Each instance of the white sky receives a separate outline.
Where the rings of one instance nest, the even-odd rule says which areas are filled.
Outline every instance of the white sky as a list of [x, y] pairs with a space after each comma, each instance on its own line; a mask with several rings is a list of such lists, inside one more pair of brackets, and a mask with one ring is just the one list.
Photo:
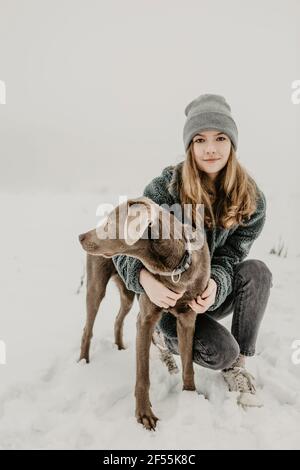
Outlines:
[[299, 48], [300, 40], [300, 4], [297, 0], [241, 2], [237, 0], [134, 1], [28, 0], [0, 0], [0, 79], [5, 81], [7, 89], [6, 105], [0, 105], [0, 156], [1, 160], [0, 187], [5, 190], [42, 189], [61, 191], [99, 191], [106, 190], [123, 193], [130, 190], [138, 195], [148, 181], [161, 172], [162, 168], [183, 158], [183, 141], [184, 109], [188, 102], [203, 93], [222, 93], [230, 103], [240, 134], [238, 157], [262, 186], [298, 192], [300, 106], [291, 103], [291, 83], [300, 78]]
[[[291, 345], [299, 333], [299, 310], [296, 298], [299, 281], [299, 234], [300, 105], [291, 104], [292, 82], [300, 79], [299, 47], [300, 41], [300, 0], [253, 0], [249, 2], [234, 0], [126, 0], [0, 0], [0, 80], [6, 81], [6, 105], [0, 105], [0, 207], [3, 241], [0, 246], [0, 275], [2, 311], [0, 338], [7, 344], [7, 367], [3, 367], [0, 387], [36, 375], [29, 385], [17, 384], [6, 392], [0, 426], [0, 447], [44, 448], [62, 446], [66, 448], [129, 447], [132, 443], [147, 447], [178, 446], [274, 448], [297, 448], [299, 441], [299, 367], [291, 362]], [[208, 395], [209, 400], [188, 397], [190, 408], [160, 368], [155, 368], [151, 382], [153, 402], [163, 420], [157, 442], [147, 435], [142, 441], [134, 419], [133, 385], [135, 312], [129, 315], [124, 334], [129, 348], [121, 358], [113, 349], [112, 326], [119, 301], [113, 288], [105, 300], [102, 321], [97, 322], [91, 368], [75, 367], [84, 315], [84, 294], [75, 295], [83, 269], [84, 256], [76, 235], [95, 226], [97, 202], [115, 203], [118, 195], [140, 195], [145, 185], [165, 167], [184, 158], [183, 138], [184, 110], [187, 104], [202, 93], [222, 93], [230, 104], [239, 129], [238, 157], [266, 193], [268, 204], [268, 218], [263, 233], [255, 243], [250, 257], [265, 260], [274, 274], [274, 286], [258, 344], [258, 354], [253, 366], [267, 404], [257, 419], [241, 413], [225, 393], [217, 376], [201, 370], [199, 376], [199, 391]], [[269, 251], [278, 241], [280, 235], [289, 250], [288, 258], [273, 257]], [[99, 388], [99, 370], [106, 386]], [[42, 375], [35, 374], [38, 368], [45, 368]]]

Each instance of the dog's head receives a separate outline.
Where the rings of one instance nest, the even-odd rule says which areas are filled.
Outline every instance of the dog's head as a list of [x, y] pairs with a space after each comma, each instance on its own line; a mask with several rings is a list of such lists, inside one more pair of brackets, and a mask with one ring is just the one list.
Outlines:
[[131, 199], [121, 204], [111, 211], [102, 223], [97, 228], [78, 236], [82, 246], [89, 254], [107, 257], [111, 257], [118, 254], [126, 254], [134, 256], [137, 249], [145, 248], [147, 243], [154, 242], [158, 243], [162, 240], [173, 239], [182, 239], [184, 235], [190, 239], [192, 238], [194, 234], [190, 226], [182, 223], [173, 213], [146, 197], [138, 197], [140, 198]]

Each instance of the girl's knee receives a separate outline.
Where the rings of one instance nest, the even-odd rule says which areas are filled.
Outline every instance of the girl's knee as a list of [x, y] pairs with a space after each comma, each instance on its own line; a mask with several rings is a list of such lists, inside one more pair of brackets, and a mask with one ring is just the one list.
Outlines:
[[257, 259], [250, 259], [242, 262], [237, 266], [236, 270], [236, 274], [241, 277], [245, 280], [249, 280], [256, 281], [260, 285], [267, 285], [272, 287], [272, 280], [273, 278], [272, 273], [266, 264], [266, 263], [261, 260]]
[[231, 336], [230, 340], [227, 340], [226, 343], [220, 344], [218, 349], [217, 347], [212, 348], [210, 344], [204, 344], [201, 340], [201, 344], [196, 342], [195, 344], [194, 357], [194, 361], [198, 364], [205, 367], [216, 370], [221, 370], [230, 367], [235, 361], [239, 355], [240, 351], [239, 345], [233, 336]]

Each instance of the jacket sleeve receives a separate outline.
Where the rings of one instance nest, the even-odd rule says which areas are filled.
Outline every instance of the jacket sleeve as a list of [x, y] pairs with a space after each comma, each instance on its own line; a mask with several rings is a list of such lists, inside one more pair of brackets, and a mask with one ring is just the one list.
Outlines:
[[[140, 270], [144, 267], [143, 263], [138, 259], [127, 255], [117, 255], [112, 257], [113, 262], [119, 274], [123, 280], [127, 288], [137, 293], [144, 293], [145, 291], [139, 281]], [[160, 175], [162, 176], [155, 177], [145, 188], [142, 195], [151, 199], [155, 202], [160, 205], [168, 202], [168, 197], [167, 184], [168, 180], [166, 176]]]
[[211, 262], [211, 278], [215, 280], [217, 287], [216, 298], [214, 304], [208, 308], [209, 312], [218, 308], [232, 291], [233, 287], [233, 281], [236, 265], [246, 258], [254, 241], [262, 231], [266, 217], [266, 199], [262, 191], [259, 191], [259, 196], [256, 210], [248, 220], [244, 222], [244, 226], [240, 225], [237, 228], [227, 239], [224, 246], [215, 249]]

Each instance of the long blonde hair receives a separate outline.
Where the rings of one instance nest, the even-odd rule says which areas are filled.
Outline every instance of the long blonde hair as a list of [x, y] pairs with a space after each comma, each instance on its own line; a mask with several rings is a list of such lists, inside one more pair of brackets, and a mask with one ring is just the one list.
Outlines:
[[228, 161], [225, 166], [219, 173], [213, 186], [207, 174], [203, 171], [199, 170], [196, 163], [193, 150], [192, 142], [187, 150], [186, 157], [183, 163], [182, 170], [182, 183], [179, 191], [181, 204], [192, 204], [192, 223], [196, 226], [196, 209], [195, 205], [200, 203], [204, 204], [204, 221], [205, 227], [210, 228], [216, 227], [229, 228], [237, 224], [240, 225], [255, 212], [258, 194], [258, 189], [254, 180], [237, 160], [236, 154], [232, 145]]

